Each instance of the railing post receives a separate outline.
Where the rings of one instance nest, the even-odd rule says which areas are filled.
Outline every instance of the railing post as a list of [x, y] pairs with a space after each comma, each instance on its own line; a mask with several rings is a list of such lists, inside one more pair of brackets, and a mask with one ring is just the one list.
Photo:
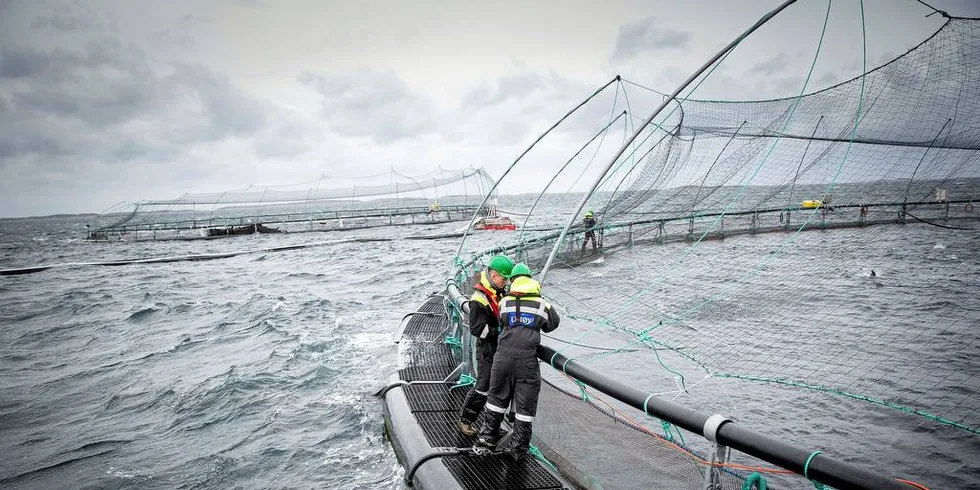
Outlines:
[[711, 452], [710, 465], [706, 469], [703, 481], [702, 490], [722, 490], [721, 471], [718, 465], [728, 463], [730, 456], [730, 448], [726, 446], [717, 443], [713, 443]]

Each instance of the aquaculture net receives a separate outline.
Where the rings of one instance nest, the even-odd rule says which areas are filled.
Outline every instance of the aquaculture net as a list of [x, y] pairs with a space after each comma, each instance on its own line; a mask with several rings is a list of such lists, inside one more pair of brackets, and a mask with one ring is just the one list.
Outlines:
[[[526, 209], [521, 228], [512, 235], [497, 235], [489, 249], [485, 239], [468, 237], [456, 259], [456, 279], [464, 292], [492, 253], [503, 252], [531, 265], [537, 277], [554, 254], [543, 283], [544, 296], [558, 308], [564, 323], [545, 342], [572, 359], [660, 396], [706, 412], [720, 412], [742, 424], [804, 446], [824, 448], [857, 464], [886, 465], [890, 474], [941, 486], [975, 484], [976, 475], [962, 475], [963, 455], [976, 453], [980, 431], [980, 287], [980, 124], [980, 21], [949, 17], [939, 30], [903, 55], [838, 85], [811, 92], [809, 73], [797, 97], [758, 101], [700, 100], [684, 96], [668, 104], [611, 165], [592, 194], [581, 187], [543, 188], [540, 194], [502, 197], [502, 206]], [[534, 433], [540, 446], [583, 485], [592, 488], [700, 488], [708, 442], [589, 391], [554, 368], [542, 370], [553, 385], [545, 388]], [[813, 487], [802, 478], [779, 475], [771, 466], [736, 453], [726, 470], [738, 485], [756, 471], [782, 487]], [[592, 138], [553, 169], [555, 175], [606, 162], [590, 160], [605, 138]], [[613, 116], [595, 124], [597, 136], [610, 130]], [[640, 85], [619, 80], [616, 95]], [[594, 211], [595, 226], [581, 220], [584, 210]], [[576, 223], [559, 243], [564, 222]], [[507, 173], [497, 188], [508, 188]]]
[[204, 238], [234, 234], [322, 231], [402, 224], [433, 223], [469, 219], [492, 183], [483, 168], [440, 169], [421, 175], [408, 175], [393, 168], [387, 172], [355, 178], [338, 178], [326, 174], [317, 179], [302, 183], [276, 186], [251, 186], [239, 189], [200, 193], [188, 193], [173, 199], [146, 200], [121, 203], [98, 216], [90, 227], [90, 238], [99, 240], [122, 239], [177, 239]]

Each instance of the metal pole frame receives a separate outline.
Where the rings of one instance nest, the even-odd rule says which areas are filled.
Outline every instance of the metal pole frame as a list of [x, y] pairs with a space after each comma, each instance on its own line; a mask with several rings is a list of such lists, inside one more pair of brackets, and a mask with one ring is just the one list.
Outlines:
[[569, 230], [575, 222], [584, 207], [606, 175], [618, 159], [640, 134], [666, 106], [676, 99], [683, 90], [706, 70], [749, 35], [786, 8], [796, 2], [796, 0], [788, 0], [768, 13], [722, 49], [706, 62], [686, 80], [667, 98], [661, 104], [643, 123], [628, 140], [626, 140], [607, 165], [597, 177], [589, 191], [585, 193], [574, 212], [570, 215], [569, 219], [554, 246], [540, 275], [539, 282], [544, 283], [555, 257]]

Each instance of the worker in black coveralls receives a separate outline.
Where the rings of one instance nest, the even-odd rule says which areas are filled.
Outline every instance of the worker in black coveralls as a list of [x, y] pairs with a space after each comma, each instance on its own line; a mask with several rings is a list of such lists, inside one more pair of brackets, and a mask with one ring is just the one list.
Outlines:
[[483, 446], [496, 447], [500, 440], [499, 429], [510, 401], [514, 399], [516, 407], [516, 418], [510, 443], [501, 450], [519, 460], [528, 453], [541, 383], [540, 370], [536, 353], [541, 337], [541, 332], [550, 332], [558, 327], [560, 319], [550, 304], [541, 297], [541, 285], [529, 276], [520, 276], [513, 280], [510, 291], [500, 302], [500, 332], [497, 352], [494, 358], [488, 397], [484, 413], [484, 423], [481, 428], [478, 441]]
[[490, 383], [491, 367], [497, 347], [499, 306], [499, 301], [504, 294], [508, 279], [514, 265], [513, 260], [504, 255], [496, 255], [491, 260], [486, 270], [480, 272], [480, 276], [474, 287], [474, 291], [469, 302], [469, 325], [471, 333], [476, 339], [476, 348], [477, 378], [475, 384], [467, 394], [460, 412], [457, 425], [462, 433], [467, 436], [476, 436], [475, 422], [486, 402]]

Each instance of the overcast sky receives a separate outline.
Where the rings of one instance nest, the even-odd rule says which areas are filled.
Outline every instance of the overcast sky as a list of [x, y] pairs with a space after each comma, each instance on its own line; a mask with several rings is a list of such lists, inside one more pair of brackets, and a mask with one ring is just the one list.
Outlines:
[[[441, 168], [483, 166], [495, 177], [535, 138], [572, 107], [615, 75], [670, 93], [695, 68], [781, 0], [512, 2], [428, 1], [363, 2], [314, 0], [103, 1], [0, 0], [0, 217], [101, 211], [120, 201], [173, 198], [185, 193], [310, 181], [324, 175], [349, 178], [391, 170], [413, 175]], [[746, 41], [695, 95], [701, 98], [761, 98], [796, 95], [807, 72], [827, 6], [826, 0], [802, 0]], [[944, 20], [914, 0], [866, 0], [869, 64], [876, 65], [906, 51], [936, 29]], [[824, 87], [861, 73], [861, 16], [857, 0], [836, 0], [833, 5], [825, 46], [810, 87]], [[608, 120], [611, 97], [594, 109], [595, 124], [569, 129], [542, 148], [539, 158], [565, 159]], [[973, 0], [933, 0], [929, 3], [954, 15], [980, 17], [980, 2]], [[637, 117], [643, 117], [642, 95], [635, 93]], [[530, 178], [526, 187], [509, 190], [526, 193], [536, 188]]]

